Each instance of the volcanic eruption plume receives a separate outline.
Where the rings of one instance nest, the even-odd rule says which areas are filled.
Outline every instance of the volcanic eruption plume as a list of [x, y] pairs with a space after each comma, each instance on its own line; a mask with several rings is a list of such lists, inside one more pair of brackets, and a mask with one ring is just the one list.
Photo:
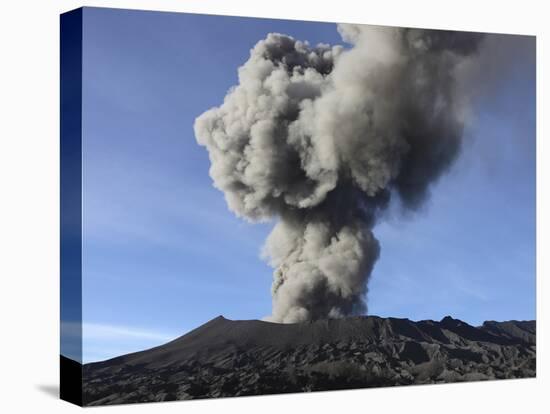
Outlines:
[[338, 31], [351, 48], [321, 44], [315, 47], [286, 35], [271, 33], [251, 50], [250, 58], [239, 70], [239, 84], [228, 92], [223, 104], [204, 113], [196, 119], [194, 128], [198, 143], [208, 149], [211, 163], [210, 174], [216, 187], [224, 192], [228, 206], [238, 216], [254, 221], [276, 218], [277, 223], [266, 241], [264, 254], [274, 269], [272, 321], [287, 323], [365, 313], [367, 283], [381, 248], [371, 229], [387, 206], [391, 196], [397, 195], [404, 208], [415, 209], [428, 196], [430, 186], [456, 158], [460, 150], [463, 125], [463, 110], [456, 86], [456, 68], [463, 61], [474, 58], [482, 38], [481, 34], [428, 30], [387, 28], [357, 25], [338, 25]]

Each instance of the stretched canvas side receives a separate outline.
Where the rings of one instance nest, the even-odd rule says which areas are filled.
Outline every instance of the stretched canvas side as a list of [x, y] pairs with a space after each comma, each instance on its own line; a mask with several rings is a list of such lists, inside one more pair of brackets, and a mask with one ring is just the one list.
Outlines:
[[82, 159], [81, 155], [82, 143], [82, 8], [61, 14], [60, 25], [60, 209], [60, 252], [61, 258], [60, 275], [61, 279], [60, 306], [61, 327], [60, 334], [60, 399], [82, 406], [82, 237]]

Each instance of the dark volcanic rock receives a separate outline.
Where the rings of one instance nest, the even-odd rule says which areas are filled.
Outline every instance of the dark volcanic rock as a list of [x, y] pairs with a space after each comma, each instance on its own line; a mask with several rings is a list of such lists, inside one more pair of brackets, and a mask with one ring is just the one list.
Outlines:
[[405, 319], [381, 318], [373, 316], [326, 320], [296, 324], [277, 324], [255, 320], [231, 321], [220, 316], [183, 336], [159, 347], [83, 366], [84, 384], [84, 405], [91, 405], [219, 397], [401, 385], [532, 377], [536, 374], [535, 321], [486, 322], [480, 327], [475, 327], [447, 316], [439, 322], [429, 320], [416, 322]]

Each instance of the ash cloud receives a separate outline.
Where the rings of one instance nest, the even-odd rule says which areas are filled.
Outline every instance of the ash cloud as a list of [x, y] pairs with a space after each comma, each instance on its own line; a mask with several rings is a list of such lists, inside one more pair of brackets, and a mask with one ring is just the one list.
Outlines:
[[430, 186], [442, 175], [458, 156], [461, 146], [465, 103], [456, 90], [457, 66], [474, 58], [484, 36], [473, 33], [390, 28], [358, 25], [338, 25], [342, 39], [352, 45], [349, 49], [321, 44], [315, 47], [286, 35], [271, 33], [251, 50], [250, 58], [239, 70], [239, 84], [230, 90], [221, 106], [208, 110], [196, 119], [194, 128], [198, 143], [207, 148], [211, 163], [210, 174], [216, 187], [224, 192], [228, 206], [237, 215], [251, 221], [276, 219], [277, 223], [265, 243], [264, 256], [274, 269], [272, 290], [273, 308], [269, 320], [288, 323], [366, 313], [367, 283], [381, 247], [371, 230], [393, 196], [397, 196], [405, 209], [416, 209], [429, 195]]

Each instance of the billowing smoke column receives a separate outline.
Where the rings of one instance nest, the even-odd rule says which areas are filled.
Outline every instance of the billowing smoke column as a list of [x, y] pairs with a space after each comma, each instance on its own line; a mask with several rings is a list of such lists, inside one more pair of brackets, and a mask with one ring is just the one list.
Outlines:
[[394, 193], [406, 208], [416, 208], [426, 197], [430, 186], [456, 158], [461, 146], [462, 108], [456, 92], [454, 75], [457, 65], [475, 53], [481, 39], [480, 34], [349, 25], [339, 25], [338, 29], [344, 40], [352, 45], [350, 49], [320, 45], [314, 47], [285, 35], [271, 33], [254, 47], [248, 60], [239, 70], [239, 85], [230, 90], [221, 106], [207, 111], [195, 120], [197, 142], [208, 149], [211, 162], [210, 174], [216, 187], [224, 192], [228, 207], [239, 216], [253, 221], [277, 218], [277, 222], [264, 247], [265, 256], [274, 268], [272, 321], [288, 323], [364, 313], [368, 278], [379, 255], [380, 247], [371, 230]]

